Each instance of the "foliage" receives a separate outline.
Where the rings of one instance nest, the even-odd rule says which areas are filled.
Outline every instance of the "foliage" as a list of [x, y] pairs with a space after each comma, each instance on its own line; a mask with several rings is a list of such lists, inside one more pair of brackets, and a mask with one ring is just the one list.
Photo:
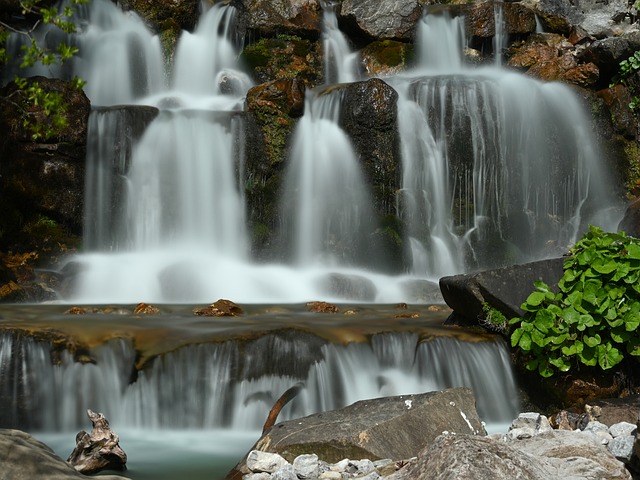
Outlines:
[[[22, 46], [20, 68], [33, 67], [37, 62], [45, 66], [64, 63], [78, 53], [78, 48], [61, 41], [53, 51], [39, 44], [33, 33], [40, 24], [51, 25], [68, 34], [76, 33], [76, 27], [72, 19], [74, 8], [70, 6], [66, 6], [61, 9], [43, 6], [44, 0], [19, 0], [23, 15], [38, 18], [29, 29], [19, 29], [0, 21], [0, 64], [6, 64], [11, 58], [6, 46], [9, 33], [28, 37], [27, 45]], [[29, 130], [34, 140], [50, 138], [67, 126], [66, 106], [60, 93], [46, 91], [36, 82], [28, 82], [25, 78], [16, 76], [15, 82], [26, 99], [25, 104], [20, 106], [23, 112], [23, 126]], [[29, 112], [33, 109], [43, 112], [49, 121], [46, 126], [34, 120]], [[84, 86], [84, 82], [75, 76], [72, 83], [74, 87], [80, 89]], [[72, 5], [86, 4], [90, 0], [69, 0]]]
[[[629, 80], [640, 70], [640, 49], [626, 59], [621, 61], [619, 65], [619, 69], [612, 79], [609, 87], [614, 87], [615, 85], [620, 84], [631, 87]], [[630, 110], [634, 110], [640, 106], [640, 96], [633, 96], [629, 105]]]
[[542, 281], [535, 282], [536, 289], [520, 307], [527, 312], [523, 317], [511, 319], [510, 323], [517, 326], [511, 334], [511, 344], [525, 356], [527, 370], [536, 370], [544, 377], [549, 377], [557, 371], [566, 372], [575, 366], [583, 365], [607, 370], [622, 362], [626, 355], [640, 356], [640, 258], [640, 241], [623, 233], [606, 233], [593, 226], [571, 250], [571, 254], [564, 263], [564, 273], [558, 284], [559, 293], [555, 293]]
[[480, 324], [489, 330], [501, 333], [506, 333], [508, 330], [508, 320], [505, 315], [487, 302], [482, 303], [482, 309], [484, 317], [479, 319]]

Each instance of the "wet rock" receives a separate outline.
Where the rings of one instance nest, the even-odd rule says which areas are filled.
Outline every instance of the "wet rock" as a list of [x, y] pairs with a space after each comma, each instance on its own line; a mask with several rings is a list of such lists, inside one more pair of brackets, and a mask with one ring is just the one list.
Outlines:
[[261, 83], [271, 82], [276, 80], [296, 78], [313, 87], [321, 83], [324, 75], [319, 42], [295, 36], [280, 35], [274, 38], [262, 38], [256, 42], [248, 44], [242, 51], [241, 60], [247, 66], [256, 82]]
[[127, 456], [119, 445], [119, 436], [112, 431], [107, 420], [102, 413], [94, 412], [89, 409], [87, 414], [93, 425], [93, 430], [89, 433], [81, 430], [76, 437], [76, 446], [67, 461], [78, 471], [82, 473], [91, 474], [99, 472], [103, 470], [126, 470]]
[[[14, 480], [31, 480], [39, 478], [50, 480], [83, 479], [91, 478], [84, 475], [77, 471], [71, 466], [56, 455], [50, 448], [27, 433], [17, 430], [0, 429], [0, 463], [2, 467], [2, 473], [3, 478]], [[110, 475], [100, 476], [100, 480], [126, 480], [125, 477]]]
[[483, 315], [482, 305], [486, 302], [509, 318], [524, 315], [520, 306], [530, 294], [535, 280], [542, 280], [553, 288], [562, 276], [564, 259], [561, 257], [552, 259], [464, 275], [448, 276], [440, 279], [440, 287], [444, 300], [454, 311], [458, 315], [466, 319], [466, 321], [473, 324], [477, 323], [477, 319]]
[[135, 314], [152, 315], [156, 315], [160, 313], [160, 309], [152, 305], [144, 303], [140, 303], [135, 306], [133, 313]]
[[377, 0], [343, 0], [340, 8], [339, 19], [347, 25], [346, 29], [356, 33], [352, 35], [367, 38], [405, 40], [413, 38], [416, 24], [421, 17], [423, 6], [418, 0], [402, 0], [391, 2], [381, 2]]
[[200, 308], [194, 308], [193, 311], [194, 315], [201, 316], [213, 316], [217, 317], [228, 316], [242, 316], [244, 313], [243, 309], [232, 301], [223, 299], [219, 299], [219, 300], [206, 307]]
[[339, 308], [331, 303], [319, 301], [312, 301], [314, 302], [309, 302], [305, 304], [308, 311], [315, 313], [339, 313]]
[[132, 10], [139, 14], [140, 16], [151, 29], [157, 33], [166, 30], [173, 30], [175, 25], [180, 29], [191, 30], [195, 27], [199, 14], [199, 6], [200, 2], [197, 0], [157, 0], [152, 2], [144, 0], [118, 0], [123, 10]]
[[386, 39], [387, 40], [377, 40], [370, 43], [364, 48], [360, 52], [362, 63], [366, 72], [369, 76], [382, 77], [391, 75], [406, 70], [414, 58], [414, 46], [408, 43], [399, 41]]
[[396, 214], [395, 194], [401, 183], [401, 166], [397, 117], [397, 92], [382, 80], [375, 78], [361, 82], [357, 82], [344, 86], [343, 108], [340, 123], [351, 139], [356, 153], [363, 165], [365, 176], [373, 191], [375, 209], [380, 216]]
[[[467, 34], [475, 38], [475, 42], [494, 37], [496, 31], [495, 18], [495, 2], [490, 1], [473, 4], [465, 14], [465, 22]], [[504, 33], [515, 38], [528, 35], [536, 31], [535, 13], [526, 6], [519, 3], [504, 3], [500, 6], [503, 9]]]
[[597, 409], [597, 413], [593, 416], [601, 422], [610, 426], [621, 422], [625, 422], [635, 424], [640, 417], [640, 398], [637, 396], [628, 396], [623, 398], [616, 398], [602, 399], [594, 402], [590, 402], [589, 405], [585, 405], [585, 410], [590, 409], [590, 410]]
[[606, 38], [594, 41], [582, 50], [577, 53], [577, 59], [583, 63], [593, 63], [597, 65], [603, 77], [609, 79], [618, 72], [619, 63], [635, 53], [635, 51], [640, 50], [640, 32], [636, 31], [621, 36]]
[[319, 37], [321, 28], [321, 12], [320, 3], [315, 0], [283, 0], [278, 2], [267, 0], [247, 0], [241, 13], [241, 22], [249, 31], [262, 36], [275, 36], [279, 34], [288, 34]]

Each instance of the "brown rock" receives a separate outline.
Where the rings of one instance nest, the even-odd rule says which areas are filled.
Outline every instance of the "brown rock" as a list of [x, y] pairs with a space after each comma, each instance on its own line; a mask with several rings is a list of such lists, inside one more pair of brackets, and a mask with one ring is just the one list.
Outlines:
[[599, 69], [595, 64], [591, 63], [577, 65], [576, 67], [570, 68], [564, 73], [564, 80], [573, 84], [585, 87], [595, 85], [599, 79]]
[[156, 315], [160, 313], [160, 309], [152, 305], [151, 305], [144, 303], [140, 303], [135, 306], [135, 307], [133, 311], [134, 314], [155, 315]]
[[193, 311], [194, 315], [203, 316], [213, 316], [217, 317], [228, 316], [240, 316], [244, 314], [243, 309], [232, 301], [223, 299], [220, 299], [209, 306], [202, 308], [195, 308]]
[[269, 0], [247, 0], [244, 5], [244, 9], [241, 15], [246, 28], [263, 36], [274, 36], [285, 33], [292, 34], [301, 34], [305, 36], [312, 34], [319, 37], [321, 26], [321, 10], [319, 2], [315, 0], [285, 0], [276, 2]]
[[328, 302], [316, 301], [306, 303], [307, 310], [314, 313], [335, 313], [339, 312], [338, 307]]

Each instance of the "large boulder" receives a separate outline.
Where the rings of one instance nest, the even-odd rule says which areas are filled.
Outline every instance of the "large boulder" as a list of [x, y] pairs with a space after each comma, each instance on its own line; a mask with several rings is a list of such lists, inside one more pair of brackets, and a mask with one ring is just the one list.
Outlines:
[[465, 320], [470, 323], [477, 323], [478, 319], [483, 317], [483, 306], [485, 302], [509, 318], [523, 315], [524, 313], [520, 306], [534, 289], [534, 281], [542, 280], [553, 288], [562, 276], [564, 259], [560, 257], [469, 274], [464, 274], [440, 278], [440, 288], [445, 302], [453, 309], [456, 316]]
[[413, 38], [416, 24], [423, 14], [423, 4], [417, 0], [384, 1], [374, 0], [344, 0], [340, 6], [339, 19], [345, 23], [346, 27], [354, 37], [362, 37], [370, 39], [385, 39], [408, 40]]
[[250, 32], [259, 36], [267, 36], [271, 37], [281, 34], [288, 34], [299, 35], [317, 38], [320, 34], [322, 13], [320, 3], [316, 0], [245, 0], [241, 13], [241, 24]]
[[616, 36], [638, 28], [626, 18], [630, 11], [627, 0], [583, 0], [576, 2], [569, 0], [538, 0], [536, 7], [536, 12], [546, 32], [547, 31], [568, 35], [577, 25], [588, 34], [598, 38], [603, 38], [607, 36]]
[[[20, 480], [32, 480], [38, 478], [50, 480], [83, 479], [91, 478], [80, 473], [56, 455], [50, 448], [27, 433], [17, 430], [0, 429], [0, 462], [1, 468], [0, 475], [3, 479]], [[125, 477], [110, 475], [100, 476], [100, 480], [126, 480]]]
[[599, 444], [587, 435], [575, 432], [555, 430], [524, 439], [508, 441], [504, 438], [500, 440], [488, 437], [444, 434], [437, 438], [431, 447], [420, 452], [416, 461], [388, 477], [388, 480], [429, 480], [435, 478], [442, 480], [473, 480], [483, 478], [490, 478], [496, 480], [541, 480], [565, 478], [578, 478], [586, 480], [609, 479], [630, 480], [631, 476], [624, 467], [607, 449], [604, 445]]
[[[382, 398], [360, 401], [342, 409], [317, 414], [277, 424], [267, 431], [251, 450], [277, 453], [291, 463], [300, 454], [315, 454], [323, 461], [334, 463], [346, 458], [358, 459], [362, 458], [375, 459], [391, 458], [399, 460], [413, 457], [423, 448], [430, 445], [443, 431], [461, 434], [485, 435], [484, 428], [475, 409], [475, 399], [470, 388], [456, 388], [438, 392]], [[249, 474], [245, 457], [227, 478], [240, 478], [239, 474]]]
[[[474, 38], [476, 42], [480, 39], [490, 39], [496, 34], [496, 26], [495, 22], [496, 14], [494, 1], [485, 1], [472, 6], [465, 12], [465, 22], [467, 34]], [[534, 11], [520, 3], [504, 3], [500, 6], [503, 10], [504, 33], [516, 38], [528, 35], [536, 31], [536, 21]]]
[[192, 30], [196, 24], [199, 14], [199, 0], [156, 0], [152, 2], [147, 0], [119, 0], [118, 3], [124, 10], [132, 10], [139, 14], [144, 21], [153, 31], [158, 32], [171, 29], [177, 29]]

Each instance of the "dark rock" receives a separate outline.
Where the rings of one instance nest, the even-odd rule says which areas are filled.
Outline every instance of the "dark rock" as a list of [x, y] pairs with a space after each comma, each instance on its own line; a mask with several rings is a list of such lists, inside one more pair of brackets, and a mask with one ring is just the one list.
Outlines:
[[151, 2], [147, 0], [119, 0], [118, 2], [124, 10], [132, 10], [139, 14], [140, 16], [151, 29], [157, 33], [162, 31], [174, 29], [174, 24], [180, 29], [191, 30], [195, 27], [199, 14], [199, 6], [200, 2], [197, 0], [158, 0]]
[[589, 410], [597, 421], [609, 426], [622, 422], [626, 422], [636, 424], [640, 419], [640, 397], [636, 396], [630, 396], [628, 397], [603, 399], [592, 401], [585, 405], [585, 411], [589, 406]]
[[422, 15], [423, 5], [417, 0], [402, 0], [391, 2], [381, 2], [377, 0], [344, 0], [341, 5], [338, 18], [345, 23], [350, 31], [354, 32], [354, 36], [367, 38], [405, 40], [412, 39], [416, 28], [416, 24]]
[[635, 51], [640, 50], [640, 32], [636, 31], [617, 37], [611, 37], [595, 41], [589, 45], [577, 55], [578, 60], [584, 63], [593, 63], [597, 65], [603, 77], [609, 79], [618, 72], [620, 62], [633, 55]]
[[94, 412], [91, 410], [87, 410], [87, 414], [93, 425], [93, 430], [89, 433], [81, 430], [76, 437], [76, 446], [67, 461], [79, 472], [89, 474], [93, 474], [105, 470], [126, 470], [127, 456], [119, 445], [119, 436], [112, 431], [107, 420], [102, 413]]
[[390, 75], [406, 70], [414, 59], [414, 46], [409, 43], [393, 40], [385, 39], [387, 40], [377, 40], [370, 43], [360, 51], [363, 66], [368, 76], [373, 77], [378, 77]]
[[[14, 480], [32, 480], [38, 478], [50, 480], [81, 479], [86, 479], [90, 478], [78, 472], [70, 465], [54, 454], [52, 450], [44, 444], [25, 432], [14, 430], [0, 429], [0, 463], [2, 467], [2, 478]], [[127, 480], [123, 477], [111, 475], [100, 476], [100, 480]]]
[[569, 35], [573, 25], [579, 24], [584, 18], [584, 14], [568, 0], [540, 0], [536, 7], [536, 12], [545, 30], [549, 32]]
[[275, 36], [279, 34], [291, 34], [318, 38], [320, 34], [322, 14], [319, 1], [313, 0], [285, 0], [277, 2], [269, 0], [245, 0], [241, 14], [241, 22], [249, 31], [260, 36]]
[[398, 95], [396, 91], [380, 79], [376, 78], [337, 87], [344, 88], [343, 107], [340, 122], [342, 127], [350, 137], [357, 155], [362, 162], [366, 180], [373, 190], [375, 211], [381, 216], [396, 214], [396, 206], [395, 195], [401, 184], [401, 165], [397, 119], [397, 105]]
[[[42, 233], [51, 236], [51, 229], [42, 232], [42, 227], [53, 227], [62, 235], [79, 236], [82, 230], [82, 217], [84, 201], [85, 159], [85, 148], [90, 107], [89, 101], [82, 91], [75, 88], [69, 82], [41, 77], [29, 78], [30, 84], [37, 83], [44, 90], [62, 95], [66, 110], [67, 125], [56, 132], [54, 138], [33, 140], [30, 131], [23, 127], [25, 94], [12, 82], [0, 91], [0, 131], [5, 132], [0, 138], [0, 189], [2, 193], [3, 207], [0, 213], [0, 243], [19, 251], [43, 245], [44, 239], [38, 237], [37, 233], [28, 229], [35, 228]], [[40, 107], [30, 105], [28, 115], [39, 124], [46, 125], [50, 120]], [[63, 239], [57, 238], [52, 242], [53, 246]], [[6, 244], [13, 241], [16, 245]]]
[[603, 100], [609, 111], [610, 117], [614, 131], [628, 139], [635, 139], [637, 126], [634, 113], [629, 107], [632, 98], [628, 88], [623, 85], [615, 85], [615, 86], [598, 91], [597, 96]]
[[[481, 39], [491, 38], [496, 34], [495, 15], [495, 3], [490, 1], [475, 4], [468, 9], [465, 15], [465, 19], [466, 31], [468, 35]], [[504, 33], [515, 38], [521, 35], [526, 35], [536, 32], [536, 27], [535, 14], [531, 9], [519, 3], [502, 3], [504, 24]]]
[[[484, 428], [475, 410], [475, 399], [470, 388], [456, 388], [438, 392], [373, 399], [357, 402], [345, 408], [280, 423], [268, 430], [251, 450], [257, 450], [280, 454], [291, 463], [297, 455], [314, 453], [323, 461], [334, 463], [346, 458], [358, 459], [367, 458], [372, 460], [386, 458], [401, 460], [415, 456], [421, 449], [431, 444], [435, 438], [444, 431], [461, 434], [485, 435]], [[244, 459], [234, 468], [235, 473], [249, 473]]]
[[440, 279], [440, 288], [445, 302], [453, 309], [456, 314], [465, 318], [468, 322], [475, 324], [483, 314], [482, 306], [485, 302], [498, 310], [508, 318], [520, 316], [525, 312], [519, 307], [534, 289], [535, 280], [541, 280], [554, 288], [563, 274], [563, 268], [564, 258], [556, 258], [464, 275], [447, 276]]
[[630, 204], [625, 212], [624, 216], [618, 225], [617, 230], [623, 231], [629, 235], [640, 239], [640, 198], [635, 200]]

